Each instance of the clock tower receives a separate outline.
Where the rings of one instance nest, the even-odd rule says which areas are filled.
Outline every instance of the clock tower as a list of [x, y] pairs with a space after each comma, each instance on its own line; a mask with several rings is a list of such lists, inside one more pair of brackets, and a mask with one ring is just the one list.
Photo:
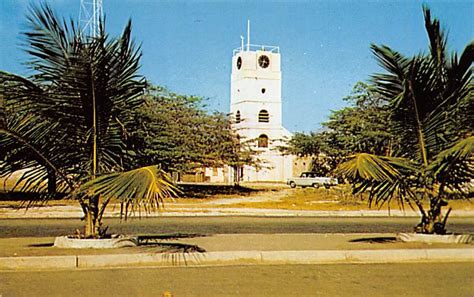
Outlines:
[[262, 168], [258, 170], [254, 167], [246, 166], [242, 169], [242, 181], [284, 181], [292, 175], [293, 156], [283, 156], [276, 148], [285, 144], [282, 140], [291, 138], [291, 134], [282, 126], [281, 63], [279, 46], [251, 45], [248, 38], [245, 47], [242, 38], [242, 45], [233, 51], [231, 82], [231, 98], [230, 111], [234, 118], [234, 127], [243, 141], [252, 141], [255, 148], [259, 153], [259, 158], [263, 161]]

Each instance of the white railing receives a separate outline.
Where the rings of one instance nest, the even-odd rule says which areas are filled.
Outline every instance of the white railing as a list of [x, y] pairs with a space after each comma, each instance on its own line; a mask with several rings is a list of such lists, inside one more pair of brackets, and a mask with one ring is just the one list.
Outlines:
[[233, 55], [235, 55], [243, 51], [265, 51], [275, 53], [280, 53], [280, 50], [278, 46], [260, 45], [250, 44], [249, 46], [247, 45], [242, 46], [233, 50]]

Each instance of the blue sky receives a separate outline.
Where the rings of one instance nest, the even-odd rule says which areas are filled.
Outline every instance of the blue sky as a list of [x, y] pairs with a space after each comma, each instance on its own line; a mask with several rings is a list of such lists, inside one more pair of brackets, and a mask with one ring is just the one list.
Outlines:
[[[474, 37], [474, 1], [419, 1], [415, 0], [397, 1], [329, 1], [195, 1], [103, 0], [108, 31], [115, 35], [119, 34], [129, 17], [133, 22], [133, 35], [136, 42], [142, 44], [143, 55], [141, 73], [153, 83], [167, 87], [174, 92], [197, 95], [209, 98], [207, 102], [209, 109], [227, 112], [229, 108], [230, 77], [232, 50], [240, 46], [240, 36], [246, 32], [246, 20], [251, 19], [251, 40], [253, 44], [278, 45], [282, 54], [283, 125], [292, 132], [317, 130], [332, 110], [344, 107], [343, 97], [349, 94], [352, 87], [357, 81], [366, 81], [371, 74], [380, 70], [370, 52], [370, 43], [385, 44], [409, 56], [427, 50], [427, 39], [423, 24], [422, 3], [427, 3], [436, 17], [440, 18], [443, 25], [448, 29], [450, 50], [461, 51]], [[20, 34], [25, 28], [28, 4], [40, 1], [14, 0], [0, 0], [0, 69], [24, 75], [29, 75], [23, 63], [28, 59], [20, 47], [22, 40]], [[78, 18], [80, 0], [50, 0], [49, 2], [60, 16]]]

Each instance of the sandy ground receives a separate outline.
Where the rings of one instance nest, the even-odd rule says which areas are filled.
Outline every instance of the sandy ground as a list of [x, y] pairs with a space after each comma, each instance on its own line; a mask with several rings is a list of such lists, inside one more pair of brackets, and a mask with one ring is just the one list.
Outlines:
[[[349, 194], [347, 187], [336, 187], [329, 190], [309, 188], [303, 189], [290, 189], [280, 186], [279, 188], [265, 189], [248, 194], [216, 195], [204, 199], [182, 198], [166, 201], [163, 209], [147, 213], [135, 213], [135, 215], [150, 216], [220, 216], [224, 215], [241, 216], [406, 216], [419, 217], [419, 212], [407, 206], [402, 211], [394, 201], [389, 211], [386, 206], [381, 208], [374, 207], [370, 208], [366, 202]], [[20, 201], [0, 201], [0, 218], [79, 218], [83, 217], [82, 211], [76, 201], [69, 200], [52, 201], [48, 204], [30, 208], [26, 212], [25, 208], [18, 208]], [[450, 217], [474, 217], [474, 203], [464, 200], [462, 201], [450, 201], [450, 206], [454, 206]], [[116, 203], [111, 203], [106, 210], [104, 217], [120, 217], [120, 205]]]
[[[258, 203], [267, 203], [270, 201], [276, 201], [280, 198], [270, 197], [241, 197], [237, 198], [228, 198], [205, 201], [195, 201], [171, 203], [167, 203], [164, 208], [156, 211], [148, 212], [134, 213], [133, 216], [163, 217], [164, 216], [223, 216], [227, 215], [234, 216], [344, 216], [385, 216], [420, 217], [419, 211], [408, 209], [403, 210], [397, 209], [370, 209], [366, 208], [358, 209], [353, 206], [349, 207], [341, 207], [337, 209], [328, 209], [327, 205], [336, 203], [324, 201], [317, 201], [311, 202], [311, 209], [304, 209], [297, 207], [280, 208], [279, 205], [264, 207]], [[55, 203], [38, 207], [32, 207], [27, 210], [23, 208], [19, 208], [3, 202], [0, 205], [0, 219], [5, 218], [83, 218], [83, 213], [79, 205]], [[107, 218], [116, 218], [120, 217], [120, 206], [116, 204], [110, 204], [103, 216]], [[450, 217], [474, 217], [474, 210], [468, 209], [455, 209], [451, 212]], [[239, 201], [243, 203], [233, 203]]]

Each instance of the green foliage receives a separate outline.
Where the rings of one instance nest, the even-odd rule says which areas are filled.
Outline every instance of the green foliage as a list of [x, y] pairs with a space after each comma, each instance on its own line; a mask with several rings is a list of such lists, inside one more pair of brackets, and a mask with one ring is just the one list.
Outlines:
[[321, 133], [311, 132], [308, 134], [296, 132], [291, 139], [287, 141], [288, 146], [280, 148], [287, 153], [302, 157], [316, 155], [324, 151], [325, 147], [325, 143]]
[[[432, 20], [429, 9], [424, 6], [425, 25], [430, 41], [430, 53], [410, 57], [406, 57], [386, 46], [372, 45], [372, 51], [380, 64], [387, 72], [373, 75], [373, 81], [377, 92], [389, 103], [390, 125], [400, 144], [393, 151], [393, 155], [401, 158], [386, 158], [374, 155], [355, 155], [339, 167], [339, 171], [350, 179], [355, 193], [368, 191], [378, 204], [384, 203], [395, 197], [401, 201], [414, 201], [422, 214], [422, 221], [416, 230], [425, 233], [444, 233], [446, 221], [449, 212], [442, 218], [441, 207], [447, 205], [445, 199], [470, 196], [472, 192], [473, 166], [473, 125], [472, 116], [473, 106], [472, 93], [473, 89], [471, 68], [474, 56], [474, 43], [468, 44], [459, 58], [456, 54], [449, 56], [446, 49], [446, 39], [438, 20]], [[430, 203], [429, 211], [425, 211], [422, 201], [427, 198]]]
[[343, 156], [356, 152], [372, 153], [386, 155], [390, 154], [393, 139], [391, 132], [388, 128], [389, 115], [386, 102], [374, 89], [374, 87], [361, 82], [358, 82], [354, 87], [351, 94], [343, 99], [353, 105], [348, 107], [332, 112], [328, 122], [322, 124], [328, 129], [326, 138], [329, 147], [333, 149], [332, 154], [338, 153]]
[[[122, 126], [131, 120], [130, 112], [140, 105], [142, 101], [141, 96], [144, 85], [144, 79], [137, 76], [140, 54], [131, 41], [131, 23], [129, 22], [119, 38], [110, 39], [103, 30], [96, 39], [87, 40], [77, 35], [78, 29], [73, 24], [69, 26], [61, 24], [49, 6], [45, 5], [40, 8], [34, 7], [28, 19], [31, 31], [25, 33], [27, 46], [26, 51], [30, 54], [31, 58], [28, 64], [34, 74], [28, 79], [4, 72], [0, 72], [1, 92], [5, 98], [6, 128], [10, 133], [2, 136], [2, 148], [10, 158], [4, 161], [11, 164], [18, 169], [29, 168], [35, 170], [36, 174], [34, 183], [43, 184], [47, 178], [46, 167], [60, 173], [58, 182], [65, 182], [64, 176], [68, 176], [72, 183], [76, 184], [90, 177], [92, 173], [91, 159], [94, 139], [96, 143], [98, 169], [96, 174], [107, 173], [121, 168], [123, 154], [125, 147], [122, 136]], [[33, 166], [35, 161], [39, 166]]]
[[230, 117], [218, 112], [210, 114], [205, 111], [201, 97], [179, 95], [159, 87], [149, 87], [144, 97], [146, 103], [140, 107], [135, 115], [134, 122], [127, 128], [130, 133], [128, 139], [129, 146], [136, 152], [135, 161], [137, 166], [144, 166], [152, 164], [160, 164], [164, 170], [179, 172], [185, 172], [197, 167], [207, 166], [212, 167], [217, 167], [225, 164], [235, 166], [252, 163], [254, 154], [248, 147], [240, 145], [236, 132], [232, 129]]

